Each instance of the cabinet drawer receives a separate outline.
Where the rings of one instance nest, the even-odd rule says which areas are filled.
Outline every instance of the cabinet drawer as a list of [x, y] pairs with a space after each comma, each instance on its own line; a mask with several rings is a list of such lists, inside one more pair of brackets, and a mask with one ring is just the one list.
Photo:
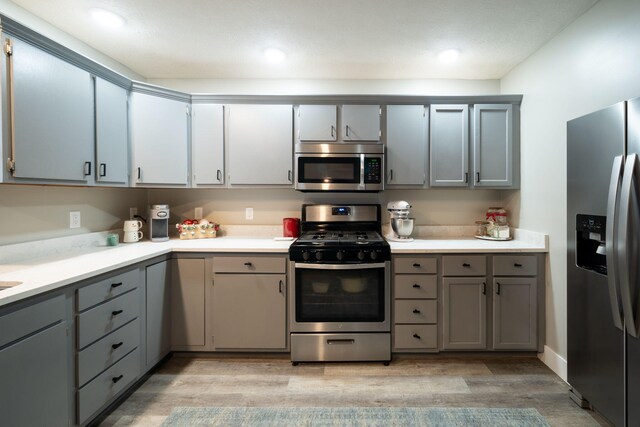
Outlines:
[[394, 279], [394, 286], [395, 298], [422, 298], [433, 299], [437, 298], [437, 275], [396, 275]]
[[448, 255], [450, 256], [443, 256], [443, 276], [484, 276], [486, 273], [486, 257], [483, 255], [466, 255], [454, 256]]
[[216, 273], [285, 273], [286, 269], [286, 257], [265, 257], [249, 256], [213, 257], [213, 271]]
[[433, 274], [437, 274], [437, 258], [415, 257], [396, 257], [394, 260], [394, 273]]
[[137, 287], [140, 276], [139, 270], [136, 269], [109, 277], [90, 285], [81, 288], [77, 290], [78, 304], [78, 311], [82, 311], [90, 307], [113, 298], [117, 296], [125, 293]]
[[396, 325], [394, 328], [394, 349], [437, 349], [438, 345], [437, 338], [437, 325]]
[[139, 295], [138, 288], [134, 290], [91, 309], [83, 313], [78, 316], [78, 348], [81, 349], [139, 316]]
[[396, 300], [394, 305], [395, 309], [394, 316], [394, 321], [396, 324], [401, 323], [437, 323], [437, 300]]
[[0, 347], [50, 325], [65, 319], [65, 298], [63, 294], [49, 299], [26, 307], [0, 317], [0, 322], [2, 326], [0, 329]]
[[499, 255], [493, 257], [493, 272], [494, 276], [533, 276], [537, 275], [537, 257], [534, 255]]
[[79, 424], [83, 423], [92, 415], [135, 380], [140, 375], [140, 360], [139, 349], [136, 349], [93, 380], [80, 389], [78, 393], [78, 406]]
[[139, 319], [135, 320], [101, 339], [78, 353], [78, 385], [81, 386], [112, 365], [124, 356], [139, 346], [140, 340], [140, 330]]

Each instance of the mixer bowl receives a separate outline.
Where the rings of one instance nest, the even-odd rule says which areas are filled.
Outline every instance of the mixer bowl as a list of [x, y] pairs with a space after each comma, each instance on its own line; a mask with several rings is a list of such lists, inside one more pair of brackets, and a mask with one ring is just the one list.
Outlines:
[[408, 238], [411, 234], [413, 230], [414, 226], [414, 219], [412, 218], [400, 219], [402, 218], [391, 218], [390, 222], [393, 230], [396, 235], [400, 238]]

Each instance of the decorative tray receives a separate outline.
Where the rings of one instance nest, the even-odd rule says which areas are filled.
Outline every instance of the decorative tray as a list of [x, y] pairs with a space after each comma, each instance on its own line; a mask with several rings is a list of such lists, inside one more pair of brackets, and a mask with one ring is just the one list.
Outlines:
[[513, 240], [513, 237], [499, 238], [487, 236], [483, 236], [475, 235], [474, 237], [478, 239], [493, 241], [506, 241]]

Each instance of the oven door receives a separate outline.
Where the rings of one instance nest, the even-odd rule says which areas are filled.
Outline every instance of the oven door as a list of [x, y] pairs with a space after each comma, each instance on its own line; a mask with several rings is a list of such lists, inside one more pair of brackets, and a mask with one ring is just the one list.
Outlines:
[[296, 173], [295, 188], [299, 190], [364, 190], [365, 186], [362, 178], [363, 174], [363, 154], [306, 154], [296, 154]]
[[390, 332], [390, 262], [367, 264], [312, 264], [291, 262], [291, 275], [293, 282], [290, 288], [290, 308], [291, 332]]

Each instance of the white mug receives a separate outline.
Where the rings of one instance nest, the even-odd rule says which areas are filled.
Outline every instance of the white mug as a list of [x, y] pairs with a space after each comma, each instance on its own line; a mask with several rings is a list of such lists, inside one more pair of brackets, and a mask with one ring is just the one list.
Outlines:
[[125, 231], [124, 233], [124, 237], [123, 241], [128, 243], [131, 242], [137, 242], [142, 239], [143, 235], [144, 234], [140, 231]]
[[143, 226], [142, 222], [138, 220], [126, 220], [128, 221], [124, 221], [124, 231], [136, 231], [140, 230]]

